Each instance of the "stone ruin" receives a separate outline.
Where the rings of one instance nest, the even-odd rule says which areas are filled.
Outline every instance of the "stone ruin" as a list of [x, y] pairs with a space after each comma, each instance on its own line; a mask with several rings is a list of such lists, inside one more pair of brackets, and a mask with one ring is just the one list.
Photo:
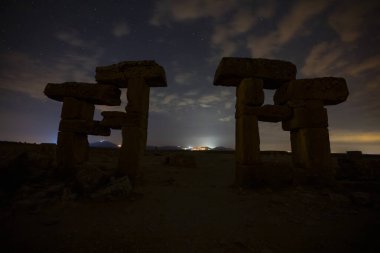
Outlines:
[[[258, 121], [271, 122], [282, 122], [283, 130], [290, 131], [290, 135], [293, 165], [293, 179], [299, 182], [330, 184], [333, 180], [334, 176], [331, 159], [327, 111], [323, 106], [328, 105], [334, 105], [344, 102], [349, 94], [345, 79], [333, 77], [306, 79], [296, 79], [296, 66], [290, 62], [278, 60], [224, 57], [220, 62], [215, 73], [214, 85], [229, 86], [236, 86], [236, 140], [236, 184], [241, 185], [248, 185], [259, 180], [260, 171], [263, 167], [260, 158], [260, 142]], [[264, 105], [264, 89], [275, 89], [274, 105]]]
[[[89, 83], [69, 82], [58, 84], [48, 83], [44, 91], [45, 95], [52, 99], [63, 102], [57, 144], [57, 174], [65, 176], [73, 176], [77, 172], [77, 168], [85, 163], [88, 159], [89, 144], [86, 136], [91, 135], [110, 136], [110, 129], [121, 129], [123, 142], [121, 147], [117, 172], [119, 176], [129, 175], [130, 181], [135, 182], [141, 164], [141, 160], [146, 148], [147, 136], [149, 101], [149, 95], [150, 87], [162, 87], [167, 86], [165, 72], [163, 68], [153, 61], [127, 61], [112, 65], [96, 68], [96, 83]], [[112, 111], [102, 111], [103, 121], [93, 121], [95, 105], [117, 106], [121, 104], [120, 96], [121, 92], [120, 88], [127, 88], [127, 101], [126, 112]]]

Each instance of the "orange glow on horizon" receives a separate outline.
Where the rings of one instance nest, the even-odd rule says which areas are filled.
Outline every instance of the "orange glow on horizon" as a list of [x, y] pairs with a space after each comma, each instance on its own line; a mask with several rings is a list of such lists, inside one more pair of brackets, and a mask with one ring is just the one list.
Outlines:
[[336, 132], [330, 134], [330, 138], [331, 142], [342, 143], [380, 143], [380, 133], [376, 132], [360, 133], [350, 133], [348, 132], [344, 133], [340, 133]]

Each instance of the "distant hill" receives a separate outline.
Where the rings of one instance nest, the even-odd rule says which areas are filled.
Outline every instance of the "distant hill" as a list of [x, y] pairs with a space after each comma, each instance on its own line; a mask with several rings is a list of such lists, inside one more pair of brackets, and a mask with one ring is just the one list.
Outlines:
[[107, 141], [98, 141], [96, 142], [90, 143], [90, 147], [101, 148], [117, 148], [119, 147], [115, 144], [111, 142]]
[[152, 150], [150, 151], [154, 150], [169, 151], [177, 150], [181, 150], [183, 149], [177, 146], [148, 146], [147, 145], [146, 150]]
[[214, 148], [211, 150], [218, 151], [233, 151], [233, 149], [232, 148], [228, 148], [221, 146], [219, 146]]

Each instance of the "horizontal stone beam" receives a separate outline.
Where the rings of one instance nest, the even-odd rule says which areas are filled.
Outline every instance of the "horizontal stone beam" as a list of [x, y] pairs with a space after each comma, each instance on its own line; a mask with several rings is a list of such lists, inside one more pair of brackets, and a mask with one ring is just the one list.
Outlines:
[[126, 112], [116, 111], [104, 111], [100, 114], [103, 116], [103, 120], [99, 123], [103, 126], [108, 127], [112, 129], [117, 129], [121, 130], [123, 126], [127, 124], [128, 121]]
[[289, 101], [296, 100], [319, 100], [323, 101], [324, 105], [335, 105], [343, 102], [348, 98], [349, 93], [346, 82], [344, 78], [330, 77], [322, 77], [324, 78], [302, 79], [294, 80], [287, 83], [277, 90], [274, 96], [274, 100], [275, 104], [284, 104]]
[[62, 102], [66, 97], [70, 97], [85, 101], [93, 104], [113, 106], [117, 106], [121, 104], [120, 96], [122, 91], [116, 87], [107, 85], [87, 83], [71, 82], [67, 82], [63, 83], [48, 83], [44, 90], [44, 94], [51, 99], [56, 100]]
[[292, 110], [288, 106], [272, 105], [265, 105], [261, 107], [252, 106], [248, 106], [240, 108], [237, 108], [236, 114], [236, 118], [238, 118], [243, 115], [252, 115], [256, 116], [259, 121], [268, 122], [278, 122], [286, 120], [289, 120], [292, 116]]
[[298, 107], [293, 109], [293, 117], [290, 119], [282, 121], [282, 127], [284, 131], [288, 131], [306, 128], [328, 128], [328, 119], [327, 110], [322, 107], [318, 108]]
[[293, 63], [286, 61], [257, 58], [242, 58], [224, 57], [219, 64], [215, 73], [214, 81], [214, 85], [223, 86], [238, 86], [243, 79], [248, 78], [258, 78], [264, 80], [264, 89], [277, 89], [285, 82], [295, 79], [297, 70], [295, 65]]
[[126, 61], [107, 66], [102, 66], [96, 67], [96, 80], [98, 83], [115, 85], [120, 88], [128, 88], [128, 80], [131, 78], [143, 78], [148, 86], [153, 87], [163, 87], [167, 86], [165, 71], [163, 67], [158, 64], [154, 61]]
[[102, 136], [110, 136], [111, 132], [109, 128], [101, 125], [99, 121], [95, 121], [75, 120], [61, 120], [59, 126], [59, 131], [64, 132], [69, 132], [85, 134], [91, 135]]

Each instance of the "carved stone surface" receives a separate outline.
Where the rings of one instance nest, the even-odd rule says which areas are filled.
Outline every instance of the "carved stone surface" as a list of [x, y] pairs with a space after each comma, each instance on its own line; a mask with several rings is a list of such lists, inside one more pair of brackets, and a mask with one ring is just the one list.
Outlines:
[[102, 136], [110, 136], [110, 129], [107, 127], [101, 125], [99, 121], [95, 121], [75, 120], [61, 120], [59, 126], [59, 131], [65, 132], [69, 132], [85, 134], [91, 135]]
[[293, 162], [296, 168], [296, 176], [300, 177], [309, 182], [315, 181], [321, 183], [331, 182], [334, 178], [334, 174], [332, 169], [332, 165], [330, 149], [329, 134], [327, 128], [308, 128], [304, 129], [299, 129], [295, 131], [291, 131], [291, 141]]
[[95, 107], [93, 104], [70, 97], [65, 97], [63, 101], [61, 116], [62, 119], [79, 119], [83, 120], [92, 121], [94, 114]]
[[293, 117], [290, 119], [282, 122], [282, 126], [283, 130], [287, 131], [294, 130], [302, 128], [327, 128], [328, 126], [328, 121], [327, 110], [324, 108], [314, 108], [300, 107], [298, 108], [294, 108], [293, 111]]
[[286, 61], [255, 58], [242, 58], [224, 57], [219, 64], [216, 71], [214, 79], [214, 85], [231, 86], [238, 86], [243, 79], [248, 78], [258, 78], [264, 80], [264, 89], [277, 89], [285, 82], [295, 79], [297, 70], [295, 65], [290, 62]]
[[237, 103], [237, 104], [253, 106], [259, 106], [263, 104], [264, 103], [264, 99], [263, 82], [261, 79], [249, 78], [245, 79], [243, 79], [236, 89]]
[[275, 104], [284, 104], [289, 101], [296, 100], [322, 100], [324, 103], [324, 105], [335, 105], [344, 102], [347, 98], [349, 94], [346, 82], [344, 78], [330, 77], [324, 77], [322, 78], [304, 79], [300, 79], [291, 81], [286, 84], [282, 85], [276, 92], [274, 96], [274, 100]]
[[122, 127], [123, 126], [127, 124], [127, 120], [128, 120], [126, 112], [116, 111], [104, 111], [100, 114], [103, 116], [103, 120], [99, 123], [103, 126], [108, 127], [112, 129], [119, 129], [119, 131]]
[[145, 84], [151, 87], [162, 87], [167, 86], [166, 81], [165, 69], [154, 61], [125, 61], [117, 64], [106, 66], [101, 66], [96, 68], [96, 80], [98, 83], [111, 84], [121, 88], [128, 88], [130, 78], [139, 77], [143, 78]]
[[84, 162], [88, 160], [88, 153], [89, 145], [88, 140], [86, 134], [82, 134], [69, 132], [59, 132], [57, 142], [57, 164], [58, 166], [57, 171], [59, 175], [66, 176], [71, 176], [75, 175], [76, 169], [75, 171], [76, 166], [83, 164]]
[[54, 100], [60, 101], [62, 102], [66, 97], [70, 97], [85, 101], [89, 103], [101, 105], [117, 106], [121, 104], [120, 96], [121, 92], [118, 88], [108, 85], [86, 83], [70, 82], [67, 82], [58, 84], [54, 83], [48, 83], [44, 91], [45, 95]]

